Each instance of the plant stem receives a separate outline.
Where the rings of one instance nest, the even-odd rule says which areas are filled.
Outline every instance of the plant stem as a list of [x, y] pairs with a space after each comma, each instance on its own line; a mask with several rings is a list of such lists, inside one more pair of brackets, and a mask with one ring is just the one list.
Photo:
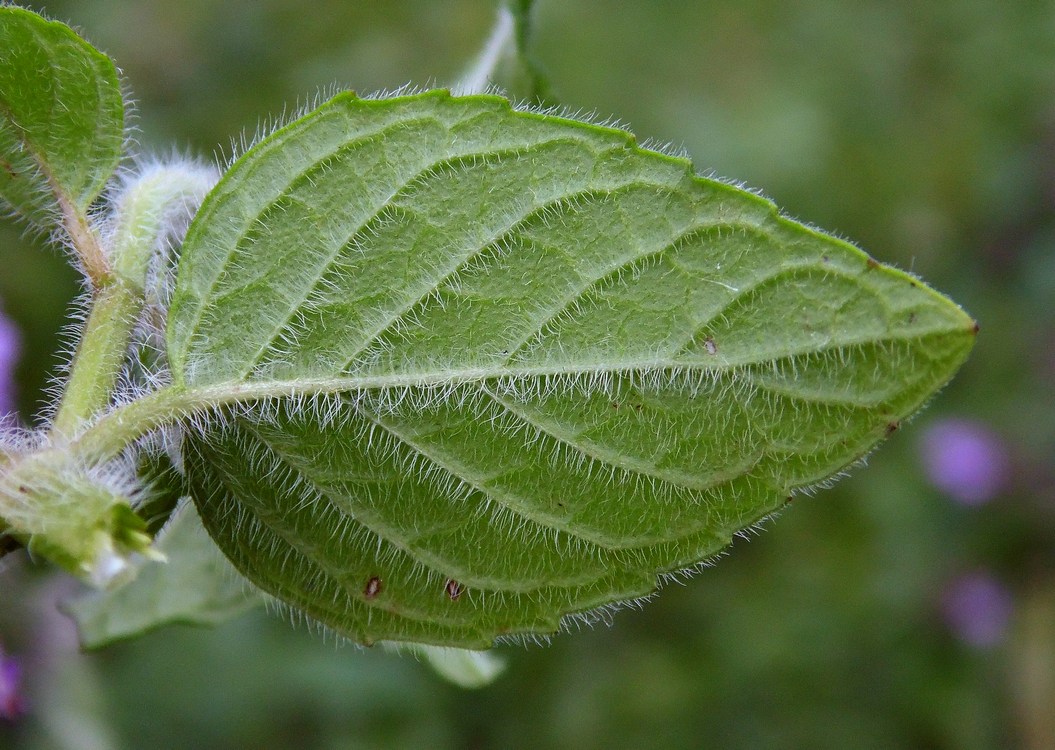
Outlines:
[[168, 386], [124, 405], [108, 413], [76, 438], [71, 444], [71, 448], [80, 458], [88, 463], [100, 463], [115, 457], [136, 440], [156, 429], [194, 411], [193, 405], [187, 405], [186, 388], [179, 386]]
[[63, 224], [72, 243], [74, 251], [83, 268], [85, 274], [92, 289], [97, 290], [105, 286], [111, 278], [112, 272], [109, 260], [100, 243], [98, 237], [83, 213], [75, 207], [69, 197], [54, 181], [46, 171], [63, 218]]
[[116, 230], [109, 239], [107, 251], [102, 250], [95, 233], [67, 202], [61, 204], [77, 255], [87, 269], [93, 292], [90, 315], [71, 367], [70, 377], [53, 426], [54, 433], [71, 436], [88, 420], [110, 405], [114, 386], [125, 361], [133, 329], [145, 303], [145, 291], [149, 265], [164, 238], [180, 220], [188, 220], [216, 178], [214, 170], [192, 164], [179, 163], [172, 165], [157, 165], [147, 170], [127, 186], [114, 205]]
[[118, 280], [112, 279], [109, 283], [96, 291], [91, 302], [91, 311], [73, 362], [65, 392], [53, 423], [53, 433], [72, 436], [84, 422], [109, 405], [114, 386], [124, 362], [132, 331], [143, 302], [142, 296]]

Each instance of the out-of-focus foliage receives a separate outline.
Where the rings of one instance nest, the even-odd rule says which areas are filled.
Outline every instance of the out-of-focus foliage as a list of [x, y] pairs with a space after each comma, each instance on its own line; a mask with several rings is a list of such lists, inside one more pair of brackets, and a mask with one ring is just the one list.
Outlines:
[[[0, 138], [0, 155], [5, 169], [0, 174], [0, 196], [18, 213], [47, 232], [57, 220], [55, 205], [63, 206], [62, 213], [84, 212], [102, 191], [121, 158], [123, 139], [123, 102], [114, 62], [77, 37], [68, 27], [60, 23], [42, 21], [40, 17], [21, 8], [5, 7], [0, 8], [0, 45], [23, 66], [5, 65], [0, 71], [0, 104], [4, 117]], [[36, 95], [41, 90], [49, 91], [50, 97]]]
[[[613, 627], [565, 635], [548, 648], [504, 649], [510, 665], [494, 686], [473, 693], [446, 686], [410, 659], [340, 647], [258, 612], [214, 630], [173, 627], [87, 657], [74, 657], [64, 619], [50, 604], [68, 584], [5, 560], [0, 578], [0, 637], [7, 657], [20, 659], [28, 713], [0, 727], [0, 747], [75, 747], [62, 732], [100, 739], [93, 747], [531, 747], [964, 748], [1055, 747], [1055, 305], [1055, 7], [1048, 3], [959, 0], [840, 3], [830, 0], [622, 3], [541, 1], [534, 50], [563, 104], [629, 122], [636, 133], [684, 146], [697, 163], [761, 188], [793, 214], [852, 237], [876, 256], [914, 270], [965, 306], [983, 327], [973, 356], [952, 386], [855, 476], [819, 497], [798, 499], [775, 527], [682, 587], [672, 586], [644, 611], [616, 614]], [[45, 5], [50, 15], [71, 21], [119, 62], [137, 94], [141, 144], [163, 150], [171, 143], [208, 154], [331, 81], [364, 92], [405, 83], [453, 83], [488, 32], [494, 14], [491, 1], [372, 3], [280, 0], [182, 3], [56, 0]], [[75, 278], [55, 253], [42, 252], [8, 223], [0, 229], [0, 299], [23, 333], [19, 383], [24, 415], [38, 404]], [[979, 462], [994, 462], [998, 478], [984, 495], [951, 491], [948, 470], [977, 471]], [[40, 601], [31, 613], [7, 604]]]

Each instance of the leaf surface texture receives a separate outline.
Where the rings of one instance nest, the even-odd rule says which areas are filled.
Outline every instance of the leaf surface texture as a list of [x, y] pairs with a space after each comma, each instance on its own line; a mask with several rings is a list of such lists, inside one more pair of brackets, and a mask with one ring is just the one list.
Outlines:
[[232, 401], [247, 387], [262, 400], [221, 410], [187, 441], [185, 459], [193, 495], [207, 529], [239, 570], [265, 590], [357, 641], [398, 640], [483, 648], [500, 636], [550, 633], [568, 616], [651, 593], [659, 576], [691, 568], [726, 546], [733, 534], [779, 509], [794, 492], [822, 482], [864, 455], [951, 377], [973, 344], [975, 325], [959, 308], [912, 277], [874, 262], [860, 250], [782, 216], [770, 202], [736, 187], [695, 175], [689, 162], [642, 149], [623, 131], [513, 109], [497, 96], [456, 97], [437, 91], [378, 101], [342, 95], [262, 141], [240, 159], [205, 201], [186, 238], [169, 321], [169, 355], [178, 387]]
[[0, 197], [39, 228], [50, 229], [56, 222], [56, 203], [83, 217], [119, 163], [123, 147], [124, 104], [114, 62], [80, 38], [67, 26], [18, 7], [0, 6]]

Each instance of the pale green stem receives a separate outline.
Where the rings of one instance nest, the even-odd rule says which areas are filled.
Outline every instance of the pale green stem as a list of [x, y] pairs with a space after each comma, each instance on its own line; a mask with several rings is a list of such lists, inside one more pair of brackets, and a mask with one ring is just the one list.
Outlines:
[[[127, 360], [132, 334], [144, 308], [149, 266], [165, 235], [181, 226], [173, 220], [187, 217], [216, 179], [213, 170], [178, 165], [151, 169], [127, 187], [115, 206], [114, 229], [103, 244], [85, 221], [76, 225], [84, 232], [70, 231], [75, 250], [89, 271], [93, 295], [87, 320], [71, 366], [68, 381], [52, 425], [50, 446], [20, 454], [0, 456], [0, 531], [11, 533], [30, 549], [101, 587], [122, 578], [136, 554], [151, 556], [150, 540], [142, 520], [131, 510], [128, 489], [96, 472], [100, 465], [120, 452], [132, 439], [95, 461], [80, 461], [85, 454], [70, 450], [111, 407], [117, 382]], [[111, 410], [109, 422], [120, 426], [125, 409]], [[129, 430], [118, 429], [118, 434], [127, 438]]]
[[115, 278], [96, 292], [91, 304], [91, 311], [70, 370], [69, 380], [53, 424], [53, 433], [70, 436], [86, 421], [109, 405], [114, 386], [124, 363], [133, 328], [143, 303], [142, 295]]
[[455, 371], [448, 369], [402, 375], [390, 374], [367, 376], [303, 377], [292, 380], [252, 380], [191, 386], [174, 384], [120, 406], [103, 415], [73, 439], [67, 448], [85, 463], [98, 464], [116, 457], [130, 444], [159, 428], [230, 405], [277, 398], [308, 397], [406, 387], [429, 387], [461, 382], [479, 382], [502, 377], [519, 378], [542, 377], [575, 373], [619, 372], [664, 367], [662, 362], [634, 360], [611, 366], [584, 366], [573, 371], [566, 365], [529, 367], [512, 369], [470, 368]]
[[135, 441], [162, 427], [176, 423], [189, 416], [217, 409], [222, 406], [295, 393], [312, 394], [326, 391], [306, 385], [301, 388], [265, 383], [251, 383], [237, 384], [225, 383], [215, 387], [188, 388], [181, 385], [172, 385], [123, 405], [102, 416], [69, 444], [69, 450], [85, 463], [98, 464], [114, 458]]
[[188, 403], [186, 388], [177, 386], [170, 386], [124, 405], [106, 414], [70, 444], [70, 449], [88, 463], [100, 463], [115, 457], [136, 440], [162, 426], [176, 421], [181, 417], [194, 412], [193, 405]]
[[109, 255], [112, 272], [97, 284], [89, 318], [72, 365], [69, 380], [53, 426], [54, 433], [70, 436], [82, 425], [109, 405], [116, 381], [124, 364], [133, 329], [142, 309], [149, 265], [174, 211], [187, 212], [197, 204], [215, 181], [214, 171], [194, 165], [177, 164], [148, 170], [126, 189], [116, 205], [117, 227], [111, 238]]

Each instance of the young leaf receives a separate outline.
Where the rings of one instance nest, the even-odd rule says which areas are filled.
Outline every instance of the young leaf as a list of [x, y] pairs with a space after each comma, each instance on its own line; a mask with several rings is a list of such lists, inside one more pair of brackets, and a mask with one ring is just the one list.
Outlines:
[[49, 21], [28, 10], [6, 5], [0, 8], [0, 133], [0, 197], [38, 227], [48, 230], [63, 221], [71, 232], [86, 230], [85, 217], [88, 208], [116, 168], [122, 154], [124, 106], [115, 64], [61, 23]]
[[727, 545], [733, 534], [779, 509], [794, 492], [824, 481], [860, 458], [949, 379], [971, 349], [977, 326], [958, 307], [907, 275], [880, 265], [855, 248], [781, 216], [770, 202], [729, 185], [695, 176], [689, 162], [640, 149], [626, 132], [511, 109], [503, 98], [434, 92], [380, 101], [343, 95], [261, 142], [238, 161], [205, 201], [186, 237], [169, 322], [169, 353], [177, 395], [188, 404], [261, 403], [223, 410], [184, 445], [190, 488], [206, 528], [239, 570], [264, 589], [357, 641], [396, 640], [485, 648], [499, 635], [552, 633], [566, 616], [649, 594], [663, 575], [692, 568]]

